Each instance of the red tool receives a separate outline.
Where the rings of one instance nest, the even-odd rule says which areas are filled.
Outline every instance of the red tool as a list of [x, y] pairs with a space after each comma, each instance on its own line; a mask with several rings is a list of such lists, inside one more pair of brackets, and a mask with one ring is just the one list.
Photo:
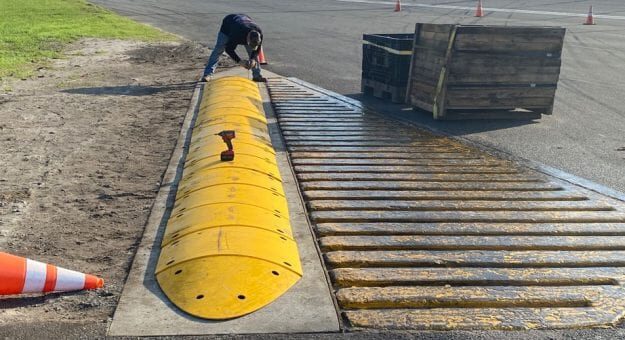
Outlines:
[[222, 152], [221, 155], [221, 161], [233, 161], [234, 159], [234, 153], [232, 141], [235, 137], [235, 131], [233, 130], [224, 130], [217, 134], [218, 135], [222, 137], [222, 139], [226, 144], [228, 148], [228, 150]]

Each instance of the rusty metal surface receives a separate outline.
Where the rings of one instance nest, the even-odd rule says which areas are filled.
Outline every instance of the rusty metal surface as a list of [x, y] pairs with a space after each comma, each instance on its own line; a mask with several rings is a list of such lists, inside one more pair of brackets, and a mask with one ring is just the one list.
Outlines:
[[297, 178], [346, 324], [352, 328], [449, 330], [454, 329], [533, 329], [606, 326], [616, 324], [625, 312], [625, 203], [547, 176], [456, 142], [363, 110], [351, 100], [289, 79], [274, 78], [267, 84]]

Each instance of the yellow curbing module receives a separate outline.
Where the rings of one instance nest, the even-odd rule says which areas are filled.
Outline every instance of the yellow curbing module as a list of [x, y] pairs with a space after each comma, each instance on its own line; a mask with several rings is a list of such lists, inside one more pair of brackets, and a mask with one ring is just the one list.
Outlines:
[[[297, 247], [290, 225], [287, 203], [262, 107], [262, 101], [257, 85], [246, 79], [238, 77], [225, 77], [211, 81], [206, 85], [192, 137], [175, 203], [164, 234], [160, 255], [156, 270], [156, 278], [165, 295], [180, 309], [194, 316], [207, 319], [230, 319], [250, 313], [274, 301], [296, 283], [303, 275]], [[234, 130], [237, 136], [233, 140], [235, 158], [229, 162], [220, 161], [220, 153], [228, 148], [217, 133], [224, 130]]]

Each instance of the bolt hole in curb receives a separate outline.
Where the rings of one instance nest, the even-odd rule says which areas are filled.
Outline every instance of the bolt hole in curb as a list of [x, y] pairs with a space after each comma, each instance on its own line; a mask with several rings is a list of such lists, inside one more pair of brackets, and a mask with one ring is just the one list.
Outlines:
[[196, 299], [200, 300], [204, 298], [204, 295], [198, 295], [197, 294]]
[[177, 275], [183, 272], [181, 271], [183, 270], [177, 270], [175, 273], [175, 275]]
[[276, 276], [279, 276], [280, 275], [279, 272], [275, 271], [272, 271], [272, 274]]
[[238, 295], [237, 297], [239, 298], [237, 299], [244, 300], [246, 299], [246, 296], [244, 295]]

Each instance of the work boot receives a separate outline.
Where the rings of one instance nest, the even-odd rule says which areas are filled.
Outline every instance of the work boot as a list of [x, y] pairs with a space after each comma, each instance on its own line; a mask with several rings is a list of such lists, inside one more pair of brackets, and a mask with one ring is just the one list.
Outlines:
[[255, 82], [267, 82], [267, 79], [261, 76], [254, 76], [252, 80]]

